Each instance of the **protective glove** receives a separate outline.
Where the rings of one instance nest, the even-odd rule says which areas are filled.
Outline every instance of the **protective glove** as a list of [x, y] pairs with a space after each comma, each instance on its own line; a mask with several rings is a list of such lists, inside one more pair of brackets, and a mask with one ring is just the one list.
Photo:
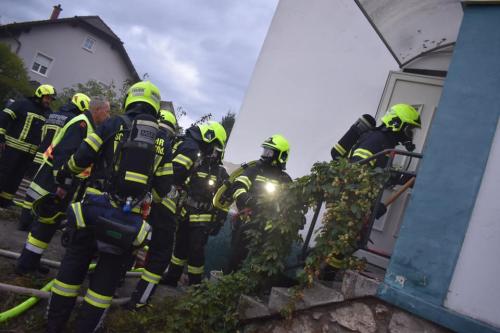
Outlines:
[[236, 204], [239, 211], [243, 210], [244, 208], [248, 208], [252, 210], [255, 209], [256, 205], [256, 199], [252, 196], [245, 192], [238, 196], [237, 200], [236, 198]]
[[414, 151], [416, 147], [414, 143], [411, 141], [406, 141], [402, 143], [409, 152], [413, 152]]
[[57, 186], [67, 191], [68, 190], [72, 187], [73, 183], [73, 174], [69, 171], [67, 169], [66, 165], [63, 165], [59, 171], [57, 173], [55, 177], [55, 182]]
[[[415, 177], [415, 173], [397, 172], [391, 172], [390, 177], [388, 181], [388, 184], [392, 186], [397, 185], [403, 185], [408, 182], [411, 178]], [[410, 186], [413, 187], [413, 185]]]
[[387, 206], [384, 203], [380, 202], [377, 208], [377, 209], [375, 217], [377, 219], [381, 218], [382, 216], [386, 214], [387, 210]]

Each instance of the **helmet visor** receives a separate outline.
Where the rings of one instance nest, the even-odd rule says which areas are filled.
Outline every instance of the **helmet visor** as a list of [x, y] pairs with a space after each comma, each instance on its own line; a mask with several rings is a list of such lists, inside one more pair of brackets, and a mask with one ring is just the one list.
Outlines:
[[272, 159], [274, 157], [275, 153], [275, 151], [269, 148], [265, 147], [262, 152], [261, 157], [266, 158]]
[[222, 160], [223, 153], [223, 149], [221, 147], [217, 146], [215, 146], [210, 156], [210, 158], [214, 159], [215, 160]]

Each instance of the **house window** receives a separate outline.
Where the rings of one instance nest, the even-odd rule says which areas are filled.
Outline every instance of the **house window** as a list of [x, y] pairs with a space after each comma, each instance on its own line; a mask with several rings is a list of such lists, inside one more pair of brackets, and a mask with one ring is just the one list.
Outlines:
[[47, 76], [48, 69], [49, 69], [51, 64], [54, 60], [40, 53], [37, 53], [35, 58], [31, 69], [35, 72], [40, 74], [44, 76]]
[[95, 39], [88, 36], [87, 36], [82, 46], [85, 49], [91, 52], [93, 52], [95, 48], [96, 41]]

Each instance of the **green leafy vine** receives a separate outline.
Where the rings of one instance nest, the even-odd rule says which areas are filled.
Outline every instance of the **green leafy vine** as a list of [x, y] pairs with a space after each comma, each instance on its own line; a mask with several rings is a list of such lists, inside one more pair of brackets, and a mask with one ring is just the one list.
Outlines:
[[[204, 282], [199, 286], [192, 288], [181, 298], [174, 301], [167, 299], [163, 305], [153, 311], [148, 310], [130, 315], [116, 312], [108, 322], [108, 332], [117, 332], [126, 330], [132, 327], [148, 332], [236, 332], [239, 324], [237, 309], [241, 294], [256, 295], [271, 287], [275, 278], [279, 277], [286, 269], [291, 245], [301, 241], [299, 234], [305, 223], [304, 215], [311, 209], [315, 209], [318, 201], [323, 201], [326, 207], [322, 219], [322, 224], [317, 233], [315, 245], [306, 258], [303, 268], [298, 271], [294, 299], [300, 299], [304, 289], [310, 286], [319, 273], [322, 265], [330, 263], [337, 258], [342, 258], [343, 268], [360, 269], [363, 263], [351, 255], [359, 239], [360, 232], [370, 213], [373, 203], [387, 178], [386, 173], [378, 169], [372, 169], [363, 165], [349, 163], [346, 159], [335, 162], [315, 163], [310, 174], [297, 179], [277, 192], [267, 205], [265, 202], [248, 223], [252, 225], [247, 234], [250, 240], [249, 254], [240, 271], [224, 276], [216, 283]], [[293, 310], [293, 303], [282, 312], [290, 317]]]

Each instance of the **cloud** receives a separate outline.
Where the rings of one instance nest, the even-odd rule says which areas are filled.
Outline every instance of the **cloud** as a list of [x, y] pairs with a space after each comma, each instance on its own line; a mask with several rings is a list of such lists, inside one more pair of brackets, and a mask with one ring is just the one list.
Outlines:
[[[192, 119], [197, 119], [204, 114], [211, 113], [217, 121], [229, 110], [238, 111], [278, 0], [247, 0], [243, 1], [225, 0], [210, 1], [202, 0], [181, 1], [177, 0], [153, 0], [143, 1], [139, 4], [130, 0], [112, 1], [88, 0], [84, 2], [77, 2], [69, 0], [60, 0], [63, 10], [60, 17], [71, 17], [77, 15], [99, 15], [121, 39], [136, 69], [140, 75], [147, 73], [150, 80], [158, 84], [164, 99], [173, 101], [174, 105], [182, 107]], [[0, 18], [2, 23], [48, 19], [52, 10], [52, 4], [39, 0], [2, 0], [2, 13]]]
[[187, 115], [180, 117], [178, 120], [179, 125], [185, 130], [189, 128], [195, 121], [196, 120]]
[[[148, 74], [148, 78], [155, 83], [161, 82], [163, 86], [170, 87], [176, 92], [184, 96], [183, 99], [201, 102], [206, 102], [207, 98], [201, 90], [201, 80], [199, 71], [196, 64], [185, 61], [178, 55], [179, 51], [175, 47], [176, 43], [168, 36], [164, 37], [151, 31], [148, 27], [134, 25], [130, 28], [131, 44], [136, 45], [145, 51], [139, 61], [140, 65], [144, 68], [152, 62], [156, 62], [157, 65], [152, 72], [143, 72]], [[162, 91], [163, 99], [170, 100], [172, 99], [170, 91]]]

